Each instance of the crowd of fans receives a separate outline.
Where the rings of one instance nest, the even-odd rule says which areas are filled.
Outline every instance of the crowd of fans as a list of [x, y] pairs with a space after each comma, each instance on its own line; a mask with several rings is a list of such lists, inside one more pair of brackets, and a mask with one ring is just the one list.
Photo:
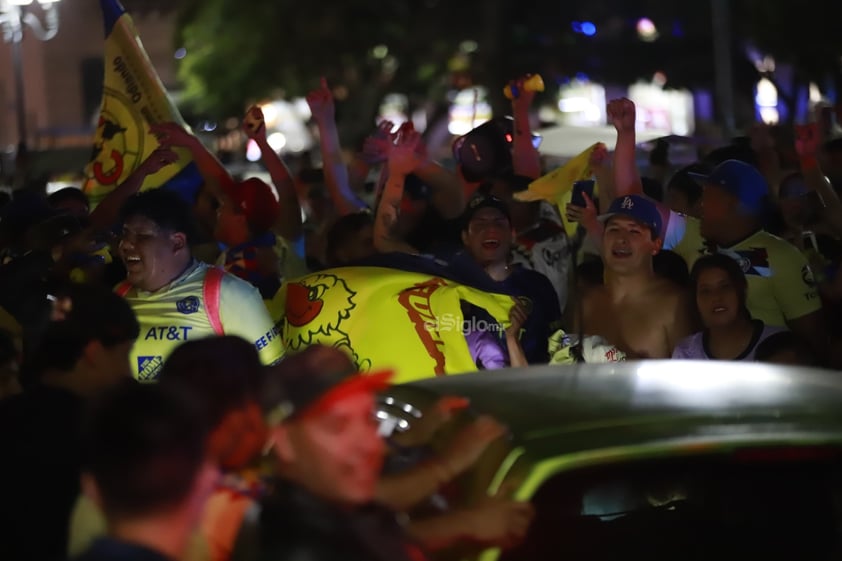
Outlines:
[[[524, 537], [534, 512], [529, 504], [500, 495], [456, 511], [429, 508], [440, 489], [469, 469], [506, 429], [493, 419], [479, 416], [464, 426], [446, 449], [406, 468], [385, 445], [373, 416], [376, 394], [388, 386], [392, 371], [363, 372], [342, 350], [316, 345], [286, 357], [282, 339], [284, 310], [273, 310], [272, 300], [284, 281], [312, 271], [361, 263], [381, 252], [435, 262], [459, 278], [481, 278], [483, 289], [515, 297], [506, 328], [464, 333], [478, 368], [644, 359], [761, 361], [837, 368], [842, 365], [836, 309], [842, 305], [842, 203], [842, 137], [831, 123], [800, 126], [793, 132], [757, 126], [748, 137], [711, 151], [690, 167], [672, 170], [666, 149], [655, 150], [642, 177], [637, 160], [634, 105], [628, 100], [611, 101], [607, 112], [618, 136], [613, 152], [600, 145], [589, 156], [597, 191], [562, 210], [579, 227], [569, 236], [558, 207], [547, 202], [521, 202], [518, 195], [545, 172], [529, 126], [533, 93], [518, 87], [509, 153], [483, 174], [465, 157], [453, 171], [430, 159], [421, 135], [410, 126], [378, 125], [349, 165], [342, 156], [330, 88], [324, 83], [307, 98], [320, 136], [322, 171], [293, 173], [268, 144], [259, 108], [249, 109], [243, 131], [258, 144], [271, 181], [235, 178], [197, 138], [174, 123], [153, 126], [161, 146], [93, 210], [81, 190], [69, 188], [46, 197], [24, 189], [6, 202], [0, 221], [0, 419], [3, 443], [0, 558], [9, 560], [100, 559], [278, 560], [283, 559], [422, 559], [433, 552], [463, 545], [508, 547]], [[186, 148], [205, 180], [200, 190], [188, 193], [164, 188], [140, 192], [145, 177], [178, 160], [174, 147]], [[416, 446], [426, 442], [467, 404], [456, 396], [441, 398], [423, 435], [410, 435]], [[465, 304], [463, 314], [495, 323], [484, 310]]]

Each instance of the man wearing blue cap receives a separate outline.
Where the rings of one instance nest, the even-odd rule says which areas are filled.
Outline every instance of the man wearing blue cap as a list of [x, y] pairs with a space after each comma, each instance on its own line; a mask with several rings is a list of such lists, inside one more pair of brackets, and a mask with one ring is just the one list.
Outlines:
[[[763, 230], [769, 203], [769, 187], [760, 172], [748, 163], [736, 160], [725, 160], [708, 175], [695, 175], [703, 187], [701, 220], [686, 217], [670, 211], [665, 207], [659, 207], [664, 223], [664, 249], [671, 249], [682, 256], [690, 268], [700, 256], [715, 252], [726, 254], [738, 261], [747, 277], [749, 287], [747, 305], [753, 317], [771, 326], [789, 327], [800, 338], [813, 345], [815, 352], [822, 353], [827, 350], [827, 337], [822, 316], [821, 304], [812, 272], [804, 256], [791, 244]], [[634, 158], [635, 135], [633, 126], [619, 132], [615, 152], [615, 186], [618, 196], [643, 193]], [[634, 105], [629, 101], [625, 102], [630, 108], [630, 122], [634, 123]]]
[[683, 291], [671, 282], [656, 275], [653, 269], [653, 257], [660, 252], [662, 245], [662, 218], [654, 203], [639, 194], [615, 198], [606, 213], [599, 218], [605, 224], [602, 242], [602, 254], [605, 267], [604, 284], [589, 290], [583, 295], [580, 331], [585, 335], [601, 337], [631, 358], [669, 358], [676, 344], [693, 332], [689, 303]]
[[788, 327], [808, 341], [818, 341], [822, 335], [821, 304], [813, 274], [804, 256], [793, 245], [765, 231], [763, 227], [769, 204], [769, 190], [765, 178], [752, 166], [739, 160], [727, 160], [719, 165], [708, 175], [694, 175], [704, 188], [701, 220], [694, 220], [674, 213], [670, 214], [665, 245], [684, 257], [690, 267], [701, 254], [717, 252], [729, 255], [740, 264], [749, 284], [747, 305], [753, 317], [771, 326]]

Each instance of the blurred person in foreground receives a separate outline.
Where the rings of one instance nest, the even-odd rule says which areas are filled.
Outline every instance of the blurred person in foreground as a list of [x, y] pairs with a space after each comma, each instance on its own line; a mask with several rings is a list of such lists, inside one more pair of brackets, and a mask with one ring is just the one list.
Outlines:
[[207, 429], [202, 408], [192, 395], [182, 389], [161, 385], [141, 385], [128, 383], [117, 388], [94, 407], [85, 429], [83, 443], [84, 469], [82, 484], [85, 492], [104, 512], [108, 528], [108, 536], [95, 541], [76, 561], [132, 560], [137, 561], [175, 561], [183, 558], [188, 542], [198, 523], [207, 498], [216, 484], [219, 472], [207, 454]]
[[88, 285], [70, 285], [52, 295], [54, 301], [45, 326], [23, 368], [31, 382], [23, 393], [0, 402], [0, 446], [6, 459], [0, 465], [0, 479], [4, 486], [0, 503], [0, 526], [5, 532], [0, 544], [0, 559], [39, 560], [62, 559], [66, 553], [68, 522], [73, 504], [79, 494], [80, 455], [79, 450], [79, 426], [85, 405], [106, 388], [130, 378], [129, 354], [140, 329], [130, 306], [122, 299], [106, 289]]
[[[274, 489], [262, 505], [260, 559], [281, 559], [297, 553], [312, 559], [423, 559], [423, 554], [409, 536], [428, 550], [440, 550], [458, 543], [506, 546], [523, 538], [533, 515], [531, 505], [494, 496], [479, 505], [412, 522], [405, 528], [398, 525], [397, 514], [415, 506], [471, 467], [491, 443], [505, 434], [505, 428], [491, 418], [481, 416], [461, 429], [444, 452], [413, 468], [380, 477], [386, 451], [375, 420], [375, 392], [386, 388], [391, 372], [357, 373], [349, 358], [336, 349], [316, 345], [270, 369], [265, 396], [269, 427], [269, 444], [279, 465]], [[466, 401], [450, 396], [437, 405], [441, 412], [419, 437], [422, 444], [452, 416], [452, 409], [464, 408]]]
[[341, 351], [323, 346], [313, 346], [298, 354], [287, 358], [269, 372], [264, 396], [269, 432], [268, 444], [276, 461], [276, 476], [271, 494], [263, 501], [260, 525], [260, 560], [303, 558], [314, 560], [410, 560], [413, 550], [393, 512], [373, 502], [384, 457], [384, 447], [375, 418], [375, 393], [386, 388], [392, 373], [385, 371], [368, 374], [357, 374], [352, 363]]
[[[184, 557], [188, 561], [223, 561], [240, 558], [243, 553], [234, 553], [240, 532], [254, 531], [258, 514], [257, 500], [265, 490], [258, 471], [249, 469], [266, 441], [266, 432], [259, 400], [265, 370], [253, 345], [238, 337], [222, 336], [189, 342], [177, 348], [165, 363], [160, 379], [161, 385], [182, 387], [194, 396], [206, 415], [210, 430], [208, 438], [208, 455], [222, 469], [222, 476], [213, 491], [202, 513], [199, 527], [192, 537]], [[85, 550], [94, 539], [106, 532], [105, 522], [101, 513], [89, 499], [83, 498], [77, 504], [71, 527], [71, 555]]]

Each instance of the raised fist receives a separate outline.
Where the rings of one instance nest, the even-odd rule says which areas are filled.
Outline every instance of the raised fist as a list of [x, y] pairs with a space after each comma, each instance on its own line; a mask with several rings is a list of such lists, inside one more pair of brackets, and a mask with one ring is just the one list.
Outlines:
[[621, 98], [609, 102], [607, 106], [607, 111], [608, 121], [614, 126], [618, 133], [623, 132], [631, 132], [635, 131], [636, 114], [634, 102], [626, 98]]

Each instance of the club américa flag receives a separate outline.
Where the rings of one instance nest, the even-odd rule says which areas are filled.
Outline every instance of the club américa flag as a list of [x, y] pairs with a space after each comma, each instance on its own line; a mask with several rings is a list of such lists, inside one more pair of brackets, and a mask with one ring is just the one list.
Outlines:
[[[131, 17], [117, 0], [100, 0], [105, 26], [105, 71], [102, 103], [94, 140], [93, 152], [85, 173], [86, 177], [83, 188], [93, 207], [136, 169], [141, 162], [159, 146], [157, 140], [149, 131], [149, 124], [173, 122], [186, 126], [182, 117], [170, 98], [148, 56], [136, 31]], [[178, 148], [179, 160], [145, 179], [142, 190], [165, 186], [181, 190], [195, 191], [202, 181], [186, 149]]]
[[[293, 354], [315, 344], [326, 344], [345, 351], [361, 371], [391, 369], [395, 371], [394, 383], [404, 383], [429, 377], [475, 372], [478, 368], [466, 341], [467, 330], [505, 329], [510, 325], [509, 314], [516, 300], [510, 295], [488, 292], [490, 279], [474, 279], [466, 275], [458, 275], [420, 257], [386, 254], [350, 266], [320, 271], [285, 283], [269, 306], [281, 333], [287, 353]], [[495, 326], [463, 316], [463, 302], [484, 310], [497, 322]]]

